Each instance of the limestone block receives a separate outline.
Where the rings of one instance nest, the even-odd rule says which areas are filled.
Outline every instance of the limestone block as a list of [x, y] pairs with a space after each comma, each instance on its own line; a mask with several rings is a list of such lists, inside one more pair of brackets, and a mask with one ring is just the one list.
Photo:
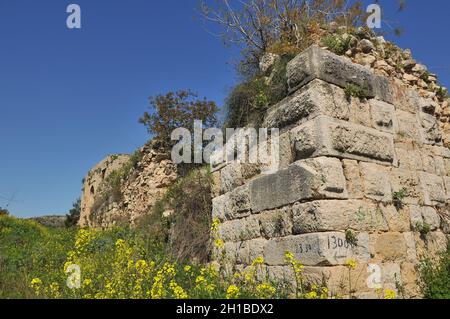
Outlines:
[[393, 135], [373, 129], [343, 121], [338, 120], [323, 116], [319, 117], [296, 128], [291, 131], [291, 140], [294, 144], [297, 159], [321, 156], [331, 156], [350, 159], [374, 162], [389, 165], [393, 164], [395, 160], [394, 144], [393, 143]]
[[421, 133], [422, 142], [428, 144], [436, 144], [441, 145], [442, 143], [443, 136], [440, 128], [439, 123], [435, 115], [429, 114], [423, 112], [419, 112], [418, 116], [421, 126], [420, 135]]
[[350, 109], [349, 122], [367, 127], [372, 127], [372, 121], [371, 114], [370, 105], [367, 101], [359, 99], [360, 98], [351, 97]]
[[220, 171], [217, 171], [211, 174], [212, 178], [212, 197], [217, 197], [221, 195], [221, 187], [222, 189], [221, 182], [221, 175]]
[[220, 221], [229, 220], [240, 218], [250, 215], [250, 200], [248, 186], [244, 185], [235, 189], [231, 192], [225, 194], [215, 198], [212, 201], [212, 218], [218, 218]]
[[405, 188], [406, 192], [406, 197], [402, 200], [403, 204], [409, 204], [416, 205], [423, 202], [423, 194], [417, 173], [412, 171], [401, 169], [396, 168], [392, 168], [390, 176], [390, 180], [392, 188], [392, 192], [398, 192]]
[[396, 138], [403, 140], [408, 139], [406, 140], [420, 141], [421, 139], [420, 130], [417, 115], [412, 113], [397, 109], [396, 114], [398, 121], [398, 134]]
[[397, 210], [393, 205], [389, 205], [385, 206], [379, 206], [383, 214], [384, 218], [387, 222], [390, 231], [397, 232], [406, 232], [410, 230], [411, 222], [410, 215], [409, 211], [405, 209], [401, 209]]
[[360, 168], [358, 162], [354, 160], [349, 160], [345, 159], [342, 161], [343, 165], [344, 173], [347, 183], [347, 187], [349, 198], [354, 199], [363, 199], [363, 186], [362, 179], [360, 173]]
[[404, 232], [403, 235], [405, 240], [406, 246], [406, 258], [408, 262], [417, 262], [418, 260], [416, 245], [416, 242], [414, 233], [410, 232]]
[[399, 168], [407, 170], [416, 171], [422, 170], [423, 168], [421, 154], [413, 145], [412, 143], [407, 142], [405, 143], [395, 143], [395, 149], [397, 156]]
[[296, 259], [301, 260], [304, 265], [313, 266], [324, 265], [342, 265], [350, 258], [354, 258], [358, 260], [365, 261], [370, 259], [369, 246], [369, 237], [367, 233], [361, 233], [357, 236], [358, 242], [358, 246], [353, 246], [348, 243], [343, 232], [330, 232], [328, 233], [318, 233], [284, 237], [269, 240], [264, 250], [264, 254], [265, 260], [268, 265], [281, 265], [285, 264], [285, 252], [289, 251], [293, 253]]
[[363, 181], [365, 197], [384, 202], [390, 202], [392, 199], [392, 191], [389, 179], [389, 168], [372, 163], [366, 163], [360, 162], [361, 170], [361, 174]]
[[390, 133], [396, 133], [398, 130], [398, 123], [396, 115], [395, 108], [392, 104], [385, 103], [385, 102], [373, 99], [369, 101], [371, 107], [372, 123], [373, 127], [379, 130], [384, 131]]
[[259, 220], [259, 216], [253, 215], [246, 218], [223, 222], [219, 227], [219, 235], [222, 240], [226, 242], [235, 242], [244, 241], [260, 237], [261, 234], [260, 229]]
[[423, 207], [422, 212], [422, 214], [423, 220], [425, 224], [429, 225], [432, 231], [436, 230], [440, 227], [441, 223], [441, 219], [436, 210], [432, 207]]
[[393, 261], [404, 260], [407, 256], [407, 247], [404, 235], [400, 233], [394, 232], [379, 234], [376, 240], [375, 245], [375, 251], [378, 257], [385, 261]]
[[388, 229], [381, 210], [374, 204], [359, 200], [351, 200], [347, 201], [337, 200], [327, 200], [323, 201], [317, 201], [293, 205], [293, 218], [294, 224], [293, 233], [298, 234], [333, 231], [345, 231], [350, 229], [358, 231], [377, 231], [375, 230], [385, 231]]
[[349, 104], [342, 89], [336, 86], [320, 80], [314, 80], [303, 88], [279, 103], [271, 107], [268, 111], [264, 121], [262, 127], [283, 129], [283, 128], [296, 123], [301, 123], [320, 115], [325, 115], [344, 120], [348, 120], [349, 116]]
[[339, 86], [344, 88], [349, 84], [354, 84], [363, 87], [367, 87], [369, 97], [377, 97], [387, 102], [392, 102], [393, 98], [387, 78], [374, 75], [369, 69], [357, 64], [353, 63], [350, 59], [336, 55], [315, 45], [313, 45], [295, 58], [288, 64], [287, 69], [288, 84], [291, 92], [293, 92], [315, 79], [319, 79]]
[[444, 176], [443, 178], [446, 191], [447, 203], [450, 203], [450, 177], [448, 177]]
[[402, 284], [401, 270], [400, 265], [399, 263], [384, 263], [386, 264], [382, 264], [382, 276], [383, 288], [386, 289], [390, 289], [396, 291], [397, 291], [398, 284]]
[[419, 173], [423, 194], [424, 192], [424, 203], [429, 206], [440, 205], [446, 203], [447, 196], [445, 191], [444, 182], [443, 178], [432, 174], [421, 172]]
[[293, 164], [287, 169], [281, 170], [274, 174], [262, 176], [251, 181], [249, 185], [252, 209], [254, 213], [277, 208], [285, 206], [301, 200], [328, 198], [347, 198], [346, 184], [341, 163], [338, 159], [321, 157], [297, 162]]
[[267, 244], [267, 240], [259, 238], [246, 241], [242, 242], [237, 245], [237, 259], [238, 263], [249, 265], [253, 262], [256, 258], [264, 256], [264, 249]]
[[226, 193], [229, 192], [237, 187], [242, 186], [244, 183], [244, 179], [242, 173], [242, 164], [236, 163], [230, 163], [232, 164], [228, 165], [221, 170], [221, 189], [222, 193]]
[[292, 229], [293, 225], [292, 220], [292, 211], [290, 207], [284, 207], [284, 208], [272, 211], [261, 213], [259, 217], [260, 218], [261, 232], [262, 236], [266, 238], [271, 238], [292, 235]]

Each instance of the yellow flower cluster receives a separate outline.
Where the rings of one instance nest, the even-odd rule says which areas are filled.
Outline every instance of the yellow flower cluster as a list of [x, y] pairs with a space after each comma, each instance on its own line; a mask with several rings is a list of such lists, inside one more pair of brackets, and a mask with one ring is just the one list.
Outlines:
[[227, 288], [226, 297], [228, 299], [238, 299], [240, 296], [240, 289], [235, 285], [231, 285]]
[[352, 259], [350, 259], [346, 261], [345, 265], [348, 269], [353, 270], [355, 270], [356, 269], [358, 264], [357, 264], [356, 260]]

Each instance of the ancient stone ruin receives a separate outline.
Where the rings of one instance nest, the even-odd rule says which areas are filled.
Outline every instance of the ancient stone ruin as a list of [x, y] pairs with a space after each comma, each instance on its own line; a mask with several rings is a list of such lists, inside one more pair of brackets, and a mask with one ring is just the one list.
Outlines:
[[[266, 111], [262, 127], [280, 129], [280, 164], [278, 170], [269, 174], [263, 173], [264, 165], [234, 162], [216, 165], [211, 168], [214, 182], [212, 216], [220, 221], [219, 235], [224, 242], [223, 250], [214, 254], [217, 259], [225, 257], [227, 264], [237, 267], [247, 267], [257, 257], [263, 256], [265, 274], [278, 281], [296, 282], [291, 269], [285, 262], [285, 252], [289, 251], [305, 265], [304, 276], [309, 282], [327, 285], [333, 295], [347, 294], [351, 289], [357, 298], [377, 297], [376, 287], [393, 290], [405, 297], [419, 297], [417, 266], [422, 256], [433, 256], [446, 249], [450, 228], [450, 110], [447, 99], [440, 96], [436, 76], [428, 73], [425, 67], [413, 61], [410, 52], [401, 50], [380, 39], [370, 40], [362, 39], [354, 52], [350, 50], [342, 57], [314, 44], [287, 65], [288, 97]], [[96, 202], [102, 183], [110, 174], [130, 161], [130, 156], [111, 156], [95, 167], [85, 179], [80, 226], [109, 227], [122, 220], [132, 223], [149, 212], [155, 202], [178, 177], [177, 168], [166, 154], [161, 154], [151, 142], [141, 150], [143, 156], [132, 176], [127, 177], [120, 189], [121, 200], [107, 198], [100, 207]], [[349, 279], [348, 260], [356, 260], [358, 265]], [[272, 55], [264, 61], [264, 69], [268, 71], [277, 57]]]
[[[416, 266], [420, 257], [425, 253], [432, 255], [445, 249], [450, 229], [448, 222], [450, 195], [450, 150], [447, 143], [449, 135], [436, 114], [436, 102], [430, 97], [419, 94], [418, 89], [401, 81], [377, 74], [370, 69], [314, 45], [288, 63], [287, 72], [290, 95], [267, 112], [263, 126], [280, 128], [280, 170], [269, 175], [260, 173], [258, 165], [231, 162], [214, 167], [213, 174], [216, 185], [213, 203], [213, 217], [221, 220], [219, 235], [225, 243], [224, 250], [227, 261], [240, 267], [249, 266], [256, 257], [263, 256], [267, 273], [271, 278], [295, 282], [291, 268], [285, 264], [285, 252], [290, 250], [305, 266], [304, 273], [308, 280], [320, 284], [325, 281], [332, 294], [348, 292], [350, 283], [357, 297], [377, 297], [373, 283], [395, 290], [407, 297], [418, 297]], [[365, 88], [364, 98], [351, 97], [346, 91], [350, 85]], [[352, 258], [359, 263], [350, 281], [345, 263]]]

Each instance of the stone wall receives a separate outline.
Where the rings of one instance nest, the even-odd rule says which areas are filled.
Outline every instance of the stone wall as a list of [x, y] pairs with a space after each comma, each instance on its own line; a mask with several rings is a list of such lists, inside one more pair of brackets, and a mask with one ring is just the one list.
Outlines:
[[83, 227], [96, 227], [107, 228], [119, 223], [128, 223], [133, 224], [138, 220], [150, 213], [153, 206], [158, 199], [165, 193], [167, 189], [178, 177], [176, 166], [172, 163], [168, 155], [164, 152], [160, 151], [156, 142], [150, 142], [139, 150], [142, 154], [141, 160], [130, 170], [128, 175], [122, 180], [120, 188], [120, 198], [115, 200], [108, 199], [102, 207], [97, 207], [95, 213], [93, 209], [95, 201], [103, 196], [101, 192], [102, 184], [111, 173], [120, 169], [125, 165], [129, 164], [131, 155], [113, 155], [108, 157], [90, 171], [85, 179], [83, 189], [83, 193], [81, 201], [81, 213], [79, 225]]
[[[375, 290], [368, 287], [368, 264], [380, 266], [383, 287], [396, 290], [401, 287], [406, 297], [418, 297], [416, 264], [424, 253], [434, 255], [446, 248], [450, 227], [448, 220], [450, 197], [450, 149], [443, 144], [450, 136], [443, 128], [434, 112], [436, 103], [432, 98], [419, 95], [417, 89], [403, 82], [376, 74], [370, 68], [354, 63], [348, 58], [335, 55], [316, 46], [312, 46], [288, 64], [287, 75], [291, 95], [268, 110], [263, 127], [275, 127], [281, 130], [280, 146], [281, 168], [271, 175], [260, 174], [260, 166], [235, 162], [213, 167], [215, 185], [212, 215], [221, 221], [220, 235], [225, 243], [224, 250], [227, 260], [241, 267], [249, 265], [255, 257], [263, 256], [265, 261], [264, 269], [269, 277], [294, 282], [292, 271], [284, 262], [285, 251], [291, 251], [305, 266], [305, 277], [310, 281], [320, 283], [325, 280], [331, 292], [338, 295], [348, 293], [348, 271], [344, 264], [350, 259], [358, 260], [358, 268], [352, 272], [352, 285], [358, 297], [377, 297]], [[367, 99], [346, 98], [345, 89], [349, 83], [367, 87]], [[349, 242], [349, 234], [353, 234], [357, 240]]]

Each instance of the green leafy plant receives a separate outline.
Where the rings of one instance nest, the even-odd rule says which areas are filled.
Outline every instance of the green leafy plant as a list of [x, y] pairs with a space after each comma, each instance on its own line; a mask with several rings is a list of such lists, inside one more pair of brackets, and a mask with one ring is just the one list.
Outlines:
[[351, 230], [347, 230], [345, 234], [345, 236], [347, 243], [354, 247], [358, 245], [358, 240], [356, 234]]
[[421, 223], [419, 222], [414, 225], [414, 231], [420, 232], [419, 233], [422, 235], [426, 235], [430, 233], [431, 231], [431, 227], [430, 225], [426, 223]]
[[394, 192], [392, 196], [394, 205], [397, 209], [402, 209], [404, 205], [404, 200], [408, 195], [408, 191], [406, 188], [402, 188], [401, 190]]
[[352, 96], [353, 97], [364, 99], [368, 97], [369, 93], [367, 83], [362, 86], [353, 84], [347, 84], [347, 85], [344, 90], [347, 99], [350, 100]]
[[346, 53], [351, 47], [351, 43], [352, 39], [350, 36], [344, 37], [340, 35], [336, 34], [331, 34], [326, 36], [321, 40], [321, 44], [326, 47], [332, 52], [338, 55], [342, 55]]
[[431, 299], [450, 299], [450, 244], [448, 244], [446, 251], [442, 253], [436, 258], [432, 258], [428, 256], [422, 259], [419, 267], [420, 281], [419, 281], [422, 294], [423, 294], [424, 298]]

